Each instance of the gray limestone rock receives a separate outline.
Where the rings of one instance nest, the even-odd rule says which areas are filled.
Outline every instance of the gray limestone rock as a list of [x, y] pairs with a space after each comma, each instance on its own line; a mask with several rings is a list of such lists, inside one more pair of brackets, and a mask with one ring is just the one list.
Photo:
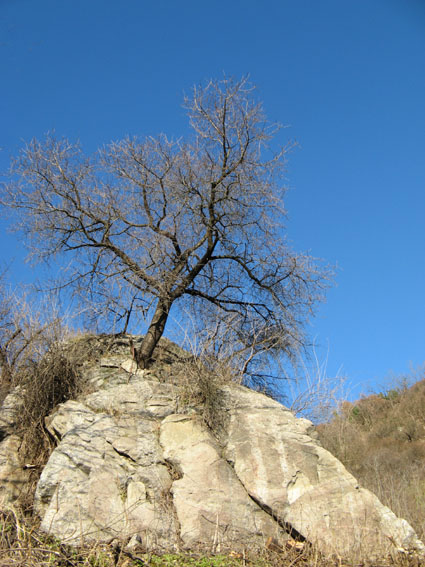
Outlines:
[[[407, 522], [398, 518], [372, 494], [359, 486], [338, 460], [320, 446], [310, 421], [295, 418], [289, 410], [274, 400], [235, 384], [223, 387], [219, 390], [221, 419], [219, 435], [211, 431], [202, 419], [202, 407], [183, 414], [178, 388], [171, 380], [163, 380], [167, 371], [172, 378], [173, 362], [164, 363], [159, 370], [138, 371], [128, 353], [126, 342], [117, 349], [102, 355], [96, 363], [85, 365], [84, 373], [92, 392], [60, 405], [46, 420], [46, 428], [58, 443], [41, 474], [35, 496], [35, 503], [42, 529], [67, 543], [76, 544], [98, 541], [136, 541], [146, 549], [172, 550], [202, 547], [212, 551], [249, 547], [263, 547], [269, 537], [281, 544], [291, 535], [310, 541], [325, 553], [346, 557], [352, 554], [369, 558], [382, 557], [398, 550], [415, 551], [423, 555], [425, 549]], [[5, 502], [13, 501], [17, 492], [7, 487], [25, 481], [17, 454], [18, 439], [13, 434], [13, 415], [7, 405], [3, 417], [5, 437], [0, 445], [0, 497]]]
[[323, 550], [345, 557], [353, 553], [357, 556], [384, 557], [396, 548], [405, 550], [416, 549], [423, 552], [424, 548], [407, 521], [398, 518], [370, 492], [359, 487], [356, 480], [337, 459], [324, 449], [309, 434], [312, 425], [306, 420], [297, 419], [284, 407], [261, 394], [236, 386], [226, 388], [226, 402], [230, 416], [225, 452], [225, 456], [250, 495], [262, 508], [268, 510], [272, 516]]
[[[170, 504], [167, 498], [172, 482], [167, 466], [164, 462], [158, 440], [159, 426], [155, 418], [156, 409], [150, 414], [150, 395], [141, 396], [141, 392], [150, 392], [149, 383], [140, 388], [131, 390], [128, 396], [122, 395], [121, 386], [116, 386], [96, 394], [89, 395], [84, 403], [70, 401], [60, 406], [57, 411], [47, 422], [48, 429], [60, 442], [42, 473], [37, 487], [35, 503], [42, 520], [41, 529], [56, 535], [64, 542], [77, 544], [93, 540], [107, 542], [117, 539], [125, 539], [137, 534], [141, 536], [146, 547], [165, 549], [176, 546], [177, 538], [174, 515], [169, 512]], [[132, 392], [134, 402], [129, 407]], [[152, 392], [158, 386], [154, 382]]]
[[198, 418], [185, 415], [172, 415], [163, 420], [161, 425], [160, 442], [163, 448], [164, 456], [176, 469], [181, 477], [173, 481], [172, 490], [173, 500], [180, 526], [180, 536], [185, 546], [189, 548], [202, 542], [213, 551], [217, 551], [231, 542], [235, 542], [239, 545], [264, 546], [267, 537], [285, 538], [282, 528], [269, 515], [259, 508], [251, 498], [232, 468], [221, 455], [221, 448], [207, 428]]
[[4, 400], [1, 407], [0, 416], [0, 508], [3, 509], [13, 504], [25, 488], [29, 478], [29, 470], [24, 468], [26, 463], [21, 462], [19, 454], [19, 448], [21, 444], [21, 440], [19, 436], [14, 433], [15, 427], [19, 422], [19, 411], [21, 394], [19, 388], [15, 388]]

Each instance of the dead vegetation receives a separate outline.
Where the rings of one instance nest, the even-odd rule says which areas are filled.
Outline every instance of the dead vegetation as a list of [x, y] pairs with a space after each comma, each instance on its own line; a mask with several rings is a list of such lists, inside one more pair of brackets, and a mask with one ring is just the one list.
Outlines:
[[424, 369], [416, 378], [423, 378], [409, 388], [409, 380], [403, 380], [385, 392], [365, 397], [353, 403], [345, 402], [339, 411], [329, 423], [320, 425], [318, 429], [322, 445], [335, 455], [359, 481], [362, 485], [376, 494], [383, 503], [393, 510], [395, 514], [407, 520], [416, 531], [420, 539], [425, 539], [425, 388]]
[[[29, 480], [16, 505], [31, 514], [33, 495], [42, 470], [56, 444], [45, 425], [45, 419], [60, 404], [90, 392], [92, 387], [84, 370], [87, 366], [96, 366], [103, 357], [131, 357], [142, 341], [142, 337], [130, 335], [102, 335], [82, 334], [72, 335], [62, 330], [50, 338], [44, 335], [45, 344], [43, 349], [37, 352], [32, 348], [22, 351], [19, 361], [4, 384], [5, 395], [11, 392], [19, 392], [17, 412], [19, 417], [12, 429], [21, 438], [20, 459], [29, 476]], [[222, 416], [219, 391], [220, 386], [235, 379], [228, 366], [209, 356], [189, 353], [167, 339], [161, 339], [155, 354], [155, 360], [149, 372], [157, 379], [175, 383], [179, 395], [179, 406], [181, 412], [194, 411], [200, 413], [207, 424], [216, 432], [222, 424]]]
[[225, 423], [225, 416], [222, 411], [223, 405], [222, 401], [223, 395], [221, 388], [226, 384], [236, 381], [236, 377], [232, 372], [230, 367], [205, 358], [192, 357], [186, 363], [177, 365], [178, 370], [174, 376], [175, 382], [179, 390], [179, 404], [182, 411], [189, 411], [194, 408], [201, 412], [202, 418], [211, 430], [215, 433], [219, 434]]
[[45, 426], [45, 419], [54, 409], [59, 404], [71, 399], [76, 399], [78, 395], [84, 391], [86, 387], [81, 369], [85, 361], [96, 355], [90, 340], [78, 338], [66, 341], [64, 333], [60, 338], [54, 337], [47, 342], [43, 351], [36, 354], [32, 351], [22, 353], [20, 362], [11, 375], [11, 380], [8, 386], [8, 392], [18, 392], [19, 402], [15, 410], [18, 417], [14, 426], [14, 433], [20, 437], [21, 441], [19, 452], [22, 464], [29, 474], [29, 480], [25, 489], [21, 494], [17, 506], [25, 510], [31, 511], [34, 491], [40, 474], [55, 445], [55, 441], [49, 434]]
[[[129, 567], [135, 565], [198, 567], [223, 567], [251, 565], [255, 567], [292, 566], [319, 567], [342, 565], [341, 561], [325, 559], [316, 551], [306, 546], [302, 549], [267, 549], [259, 556], [249, 552], [224, 556], [189, 556], [182, 554], [157, 556], [145, 550], [142, 555], [127, 551], [119, 545], [84, 548], [67, 547], [39, 532], [36, 519], [32, 515], [32, 495], [40, 473], [55, 443], [45, 428], [44, 420], [57, 405], [88, 391], [83, 370], [87, 364], [96, 364], [104, 357], [125, 356], [130, 358], [142, 339], [129, 335], [69, 335], [57, 322], [54, 330], [44, 325], [34, 326], [34, 340], [31, 340], [30, 326], [21, 332], [25, 319], [14, 319], [2, 328], [3, 351], [12, 363], [1, 377], [5, 394], [18, 387], [21, 402], [16, 430], [21, 436], [21, 458], [30, 471], [28, 489], [14, 508], [0, 512], [0, 566], [56, 566]], [[383, 393], [365, 398], [354, 404], [346, 403], [330, 423], [319, 427], [322, 443], [341, 460], [363, 485], [370, 489], [398, 515], [407, 519], [423, 539], [425, 532], [425, 474], [423, 465], [425, 454], [425, 379], [409, 388], [404, 384]], [[155, 361], [149, 371], [161, 380], [172, 380], [179, 387], [181, 408], [185, 411], [201, 411], [206, 422], [217, 434], [224, 423], [219, 392], [226, 383], [242, 381], [236, 367], [229, 364], [229, 356], [216, 357], [210, 344], [188, 351], [163, 338], [155, 354]], [[402, 567], [419, 566], [418, 559], [401, 556], [382, 564]], [[355, 558], [347, 565], [357, 565]]]
[[109, 545], [99, 544], [88, 547], [75, 547], [62, 544], [56, 539], [39, 533], [37, 523], [28, 519], [15, 509], [0, 511], [0, 567], [295, 567], [420, 567], [419, 561], [416, 557], [402, 556], [389, 558], [378, 563], [357, 562], [355, 558], [344, 562], [339, 557], [325, 557], [311, 546], [288, 543], [284, 548], [265, 542], [263, 551], [254, 553], [247, 548], [242, 552], [230, 552], [226, 554], [211, 554], [199, 552], [184, 553], [179, 552], [157, 555], [154, 550], [138, 549], [127, 549], [124, 542], [114, 542]]

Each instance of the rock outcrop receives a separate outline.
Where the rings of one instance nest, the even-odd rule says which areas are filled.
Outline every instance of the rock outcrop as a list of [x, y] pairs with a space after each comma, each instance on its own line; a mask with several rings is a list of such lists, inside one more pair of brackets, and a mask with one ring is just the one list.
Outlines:
[[[320, 446], [311, 423], [303, 419], [296, 419], [288, 409], [264, 395], [235, 384], [221, 386], [217, 392], [221, 426], [213, 432], [202, 419], [202, 408], [181, 403], [181, 390], [173, 377], [174, 367], [172, 359], [149, 371], [136, 370], [124, 340], [120, 348], [84, 367], [85, 380], [93, 392], [61, 404], [46, 420], [46, 428], [58, 443], [42, 472], [35, 495], [35, 504], [43, 530], [68, 543], [78, 544], [93, 541], [127, 540], [136, 536], [147, 549], [165, 550], [192, 549], [200, 546], [213, 551], [249, 546], [262, 548], [269, 537], [282, 544], [289, 536], [307, 540], [328, 554], [382, 557], [398, 550], [424, 552], [424, 547], [406, 521], [399, 519], [370, 492], [360, 487], [338, 460]], [[11, 435], [4, 438], [3, 443], [14, 443]]]
[[21, 444], [21, 438], [16, 432], [16, 426], [19, 419], [20, 393], [18, 388], [5, 398], [1, 406], [0, 417], [0, 506], [3, 507], [13, 505], [14, 501], [19, 497], [24, 489], [29, 477], [28, 471], [24, 467], [25, 464], [21, 462], [19, 451]]

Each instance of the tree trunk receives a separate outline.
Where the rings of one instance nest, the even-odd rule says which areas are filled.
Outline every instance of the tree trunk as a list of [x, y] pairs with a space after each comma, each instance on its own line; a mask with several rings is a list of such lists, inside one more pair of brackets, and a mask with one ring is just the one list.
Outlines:
[[163, 299], [159, 298], [152, 320], [149, 326], [148, 330], [136, 355], [136, 362], [140, 368], [147, 368], [152, 362], [152, 357], [154, 350], [162, 335], [167, 321], [172, 303], [171, 299]]

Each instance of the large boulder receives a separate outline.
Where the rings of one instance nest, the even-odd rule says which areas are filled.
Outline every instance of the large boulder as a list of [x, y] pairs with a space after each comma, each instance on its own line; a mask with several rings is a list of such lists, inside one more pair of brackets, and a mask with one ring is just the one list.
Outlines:
[[295, 418], [291, 412], [275, 401], [265, 396], [238, 386], [226, 387], [226, 403], [230, 416], [224, 454], [253, 500], [263, 509], [269, 511], [276, 520], [323, 550], [344, 557], [350, 556], [381, 557], [396, 549], [405, 551], [413, 549], [423, 552], [424, 548], [411, 527], [405, 520], [398, 518], [369, 491], [360, 487], [355, 478], [346, 470], [342, 464], [318, 443], [312, 425], [308, 420]]
[[[203, 407], [182, 402], [182, 391], [174, 377], [176, 370], [173, 357], [149, 371], [138, 371], [130, 357], [130, 349], [125, 348], [84, 367], [85, 379], [92, 392], [61, 404], [46, 420], [46, 428], [58, 443], [42, 472], [35, 495], [35, 507], [41, 518], [42, 529], [67, 543], [126, 541], [136, 537], [147, 549], [168, 550], [203, 548], [214, 551], [248, 547], [261, 548], [271, 539], [281, 545], [290, 537], [310, 541], [326, 554], [375, 558], [398, 552], [424, 553], [425, 549], [407, 522], [398, 518], [372, 494], [359, 486], [338, 460], [320, 446], [310, 421], [295, 418], [289, 410], [269, 397], [235, 384], [223, 386], [216, 390], [216, 412], [220, 413], [219, 426], [213, 431], [202, 418]], [[3, 442], [15, 443], [11, 433]], [[16, 464], [13, 457], [5, 466]]]

